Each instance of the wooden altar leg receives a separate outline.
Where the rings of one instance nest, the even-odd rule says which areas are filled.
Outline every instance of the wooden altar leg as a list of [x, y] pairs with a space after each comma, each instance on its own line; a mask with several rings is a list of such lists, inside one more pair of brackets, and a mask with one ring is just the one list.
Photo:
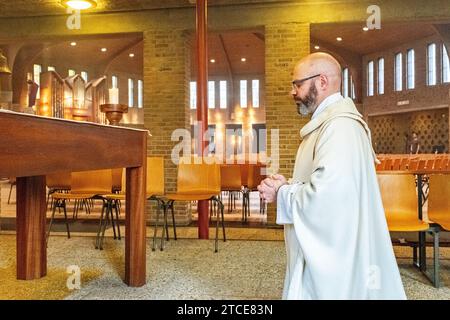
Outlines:
[[125, 283], [133, 287], [138, 287], [143, 286], [146, 282], [146, 232], [145, 213], [146, 191], [146, 159], [142, 167], [132, 168], [127, 168], [126, 197], [126, 223], [125, 264]]
[[17, 256], [17, 279], [24, 280], [38, 279], [46, 275], [47, 271], [47, 254], [45, 234], [46, 222], [46, 201], [45, 176], [36, 176], [32, 177], [25, 177], [17, 178], [17, 212], [16, 224]]

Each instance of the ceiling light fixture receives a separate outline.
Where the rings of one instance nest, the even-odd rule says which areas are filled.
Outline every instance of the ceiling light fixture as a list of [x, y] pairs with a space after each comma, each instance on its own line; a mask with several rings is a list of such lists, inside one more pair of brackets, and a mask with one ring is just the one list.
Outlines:
[[107, 48], [101, 48], [102, 53], [103, 52], [106, 52], [107, 50]]
[[241, 60], [242, 62], [246, 62], [246, 58], [241, 58]]
[[320, 48], [320, 46], [316, 45], [314, 48], [317, 50], [321, 49]]
[[133, 58], [135, 56], [134, 53], [130, 53], [129, 56], [129, 57]]
[[368, 31], [369, 29], [366, 25], [364, 28], [363, 26], [363, 31]]
[[340, 37], [337, 37], [336, 40], [340, 42], [340, 41], [344, 40]]
[[71, 46], [75, 46], [78, 44], [75, 42], [71, 42], [70, 44]]
[[78, 10], [82, 10], [86, 9], [95, 8], [97, 5], [96, 1], [92, 0], [61, 0], [61, 3], [64, 7], [73, 9]]
[[211, 59], [210, 61], [211, 63], [215, 63], [215, 59]]

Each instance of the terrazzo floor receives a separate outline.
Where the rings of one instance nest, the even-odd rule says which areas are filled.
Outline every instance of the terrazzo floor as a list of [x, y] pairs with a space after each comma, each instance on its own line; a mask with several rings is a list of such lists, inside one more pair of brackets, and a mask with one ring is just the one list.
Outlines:
[[[48, 276], [38, 281], [19, 281], [14, 279], [14, 272], [11, 272], [6, 280], [1, 275], [0, 299], [67, 299], [71, 300], [84, 299], [181, 299], [236, 299], [240, 300], [263, 299], [280, 299], [284, 277], [285, 265], [285, 253], [281, 229], [264, 229], [228, 228], [229, 241], [219, 243], [219, 253], [213, 253], [213, 241], [193, 239], [196, 233], [196, 228], [178, 228], [179, 240], [166, 242], [165, 251], [151, 251], [152, 238], [147, 239], [147, 284], [139, 288], [129, 288], [122, 281], [124, 274], [124, 242], [107, 237], [103, 251], [95, 250], [93, 236], [75, 234], [68, 240], [63, 233], [55, 233], [50, 238], [48, 248]], [[421, 273], [411, 265], [412, 250], [407, 247], [394, 247], [408, 299], [437, 299], [450, 300], [450, 248], [441, 248], [441, 275], [442, 287], [436, 290]], [[15, 269], [15, 235], [4, 230], [0, 235], [0, 270], [7, 268]], [[81, 271], [81, 289], [72, 291], [67, 289], [66, 281], [69, 276], [65, 269], [70, 265], [77, 265]], [[21, 292], [13, 293], [18, 283], [22, 286]], [[260, 239], [265, 235], [267, 240], [250, 240], [255, 237]], [[26, 286], [33, 290], [26, 290]]]

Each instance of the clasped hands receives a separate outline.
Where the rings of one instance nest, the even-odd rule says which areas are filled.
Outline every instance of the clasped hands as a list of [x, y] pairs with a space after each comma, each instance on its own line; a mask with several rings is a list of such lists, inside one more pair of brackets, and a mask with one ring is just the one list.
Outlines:
[[277, 194], [278, 190], [282, 185], [287, 184], [287, 181], [285, 177], [279, 174], [275, 174], [270, 176], [263, 180], [257, 188], [259, 192], [260, 196], [260, 198], [264, 200], [268, 203], [272, 203], [272, 202], [276, 201]]

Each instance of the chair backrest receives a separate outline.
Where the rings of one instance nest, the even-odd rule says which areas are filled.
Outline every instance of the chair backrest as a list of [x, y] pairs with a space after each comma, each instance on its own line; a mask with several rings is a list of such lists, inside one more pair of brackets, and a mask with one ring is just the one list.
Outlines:
[[257, 188], [257, 187], [262, 181], [267, 176], [263, 175], [262, 175], [261, 171], [265, 166], [266, 165], [258, 164], [250, 164], [249, 166], [247, 187], [251, 190], [253, 190]]
[[125, 187], [123, 183], [124, 168], [116, 168], [111, 170], [112, 174], [112, 190], [115, 191], [122, 191], [123, 188], [123, 191]]
[[177, 192], [184, 194], [219, 194], [221, 190], [221, 178], [220, 165], [213, 160], [209, 159], [198, 161], [197, 162], [195, 156], [189, 161], [180, 161], [178, 166], [177, 183]]
[[378, 174], [378, 179], [382, 200], [386, 215], [387, 220], [391, 220], [413, 219], [417, 220], [418, 214], [417, 215], [418, 201], [416, 192], [415, 179], [413, 174]]
[[147, 157], [147, 165], [146, 190], [147, 196], [158, 195], [163, 195], [165, 191], [164, 176], [164, 157]]
[[72, 187], [71, 192], [74, 193], [102, 194], [110, 194], [112, 191], [112, 174], [111, 169], [106, 169], [102, 170], [98, 170], [79, 172], [72, 172]]
[[450, 217], [450, 175], [432, 174], [429, 178], [429, 184], [428, 207], [428, 216], [431, 221], [434, 221], [433, 217], [444, 216]]
[[221, 190], [226, 191], [233, 191], [240, 190], [242, 185], [241, 180], [241, 170], [240, 165], [230, 164], [232, 165], [222, 165], [220, 166], [221, 176]]
[[62, 173], [58, 173], [50, 174], [46, 175], [46, 184], [49, 189], [68, 190], [72, 189], [71, 188], [71, 173], [69, 172], [60, 172]]

